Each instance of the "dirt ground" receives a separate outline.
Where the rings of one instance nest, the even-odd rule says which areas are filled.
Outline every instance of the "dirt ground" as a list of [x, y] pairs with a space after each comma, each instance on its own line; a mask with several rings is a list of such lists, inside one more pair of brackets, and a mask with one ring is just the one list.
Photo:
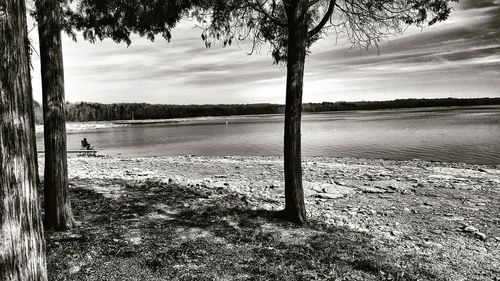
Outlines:
[[72, 231], [47, 233], [48, 269], [51, 280], [454, 280], [500, 280], [500, 167], [437, 162], [334, 158], [303, 158], [304, 182], [309, 223], [298, 226], [282, 221], [278, 211], [284, 207], [283, 160], [278, 157], [205, 157], [178, 156], [157, 158], [74, 157], [69, 159], [71, 199], [74, 215], [80, 225]]

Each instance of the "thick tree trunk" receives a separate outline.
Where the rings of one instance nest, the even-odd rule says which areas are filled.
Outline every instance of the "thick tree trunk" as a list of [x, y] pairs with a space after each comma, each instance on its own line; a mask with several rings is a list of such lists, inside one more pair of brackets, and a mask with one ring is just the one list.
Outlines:
[[306, 220], [306, 214], [302, 182], [301, 151], [301, 120], [304, 67], [306, 51], [307, 29], [306, 19], [307, 1], [300, 0], [291, 2], [287, 11], [288, 21], [288, 47], [287, 70], [286, 98], [285, 113], [284, 144], [285, 195], [286, 205], [284, 212], [286, 219], [299, 223], [304, 223]]
[[60, 19], [60, 9], [58, 0], [38, 0], [36, 4], [40, 46], [43, 104], [45, 157], [44, 192], [45, 227], [51, 229], [64, 230], [73, 228], [74, 224], [69, 196], [67, 166], [67, 154], [65, 117], [64, 79]]
[[30, 77], [25, 0], [1, 0], [0, 5], [0, 280], [47, 280], [44, 239], [39, 198], [36, 186], [35, 172], [34, 129], [32, 94]]

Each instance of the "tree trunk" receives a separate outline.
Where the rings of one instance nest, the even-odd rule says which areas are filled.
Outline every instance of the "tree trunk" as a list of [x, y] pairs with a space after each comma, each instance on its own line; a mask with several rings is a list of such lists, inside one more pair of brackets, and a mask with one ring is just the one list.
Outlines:
[[43, 104], [45, 159], [44, 182], [44, 193], [45, 227], [51, 229], [64, 230], [73, 228], [74, 224], [69, 196], [67, 165], [67, 155], [65, 115], [64, 80], [62, 47], [61, 40], [60, 9], [58, 0], [38, 0], [36, 4], [40, 47]]
[[30, 76], [25, 0], [1, 0], [0, 5], [0, 280], [47, 280], [45, 252], [45, 246], [39, 201], [36, 185], [35, 173], [34, 126], [32, 96]]
[[286, 99], [285, 112], [284, 145], [285, 196], [286, 204], [284, 212], [286, 219], [299, 223], [304, 223], [306, 220], [306, 214], [302, 182], [301, 151], [301, 123], [302, 101], [303, 81], [306, 50], [307, 30], [306, 16], [307, 6], [307, 1], [301, 0], [299, 1], [291, 1], [287, 10], [288, 24], [288, 46], [287, 69]]

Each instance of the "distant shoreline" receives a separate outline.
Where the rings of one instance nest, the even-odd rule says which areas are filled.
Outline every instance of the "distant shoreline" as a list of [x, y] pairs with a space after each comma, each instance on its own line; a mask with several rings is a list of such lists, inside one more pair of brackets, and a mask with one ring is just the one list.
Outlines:
[[[280, 116], [285, 113], [263, 113], [261, 114], [233, 115], [215, 116], [186, 117], [182, 118], [143, 119], [137, 120], [121, 120], [99, 121], [66, 121], [66, 128], [67, 132], [74, 132], [91, 130], [124, 127], [133, 125], [168, 124], [178, 125], [181, 121], [184, 125], [187, 125], [191, 122], [211, 122], [218, 121], [222, 124], [227, 122], [231, 123], [231, 119], [236, 119], [265, 116], [267, 115]], [[357, 110], [333, 111], [303, 112], [307, 114], [336, 112], [374, 111], [403, 110], [434, 111], [467, 108], [471, 109], [480, 107], [481, 108], [488, 109], [492, 107], [498, 107], [500, 111], [500, 105], [493, 104], [489, 105], [478, 105], [456, 106], [437, 106], [423, 107], [401, 108], [371, 109]], [[36, 133], [43, 133], [43, 124], [36, 124]]]
[[[118, 120], [110, 121], [111, 123], [119, 125], [135, 125], [158, 124], [177, 124], [181, 122], [212, 121], [220, 121], [222, 125], [225, 121], [229, 122], [233, 119], [239, 119], [247, 117], [270, 116], [284, 116], [284, 113], [277, 113], [275, 114], [259, 114], [239, 115], [217, 116], [190, 117], [186, 118], [155, 119], [127, 120]], [[354, 112], [377, 111], [404, 110], [433, 111], [467, 108], [471, 109], [476, 108], [488, 109], [497, 107], [500, 111], [500, 105], [471, 105], [467, 106], [447, 106], [425, 107], [401, 108], [393, 108], [365, 110], [357, 110], [335, 111], [302, 112], [306, 114], [340, 112]]]
[[[280, 104], [223, 104], [181, 105], [156, 104], [138, 103], [124, 103], [106, 104], [83, 102], [78, 103], [66, 103], [66, 120], [74, 122], [87, 122], [133, 120], [148, 120], [190, 118], [198, 118], [245, 115], [280, 114], [284, 114], [284, 105]], [[400, 99], [385, 101], [334, 102], [308, 103], [303, 103], [303, 112], [318, 112], [341, 111], [399, 109], [448, 107], [453, 106], [477, 106], [500, 105], [500, 97], [493, 98], [466, 98], [462, 99], [456, 98], [428, 99]], [[37, 124], [41, 124], [43, 119], [41, 107], [39, 103], [35, 102], [35, 117]]]

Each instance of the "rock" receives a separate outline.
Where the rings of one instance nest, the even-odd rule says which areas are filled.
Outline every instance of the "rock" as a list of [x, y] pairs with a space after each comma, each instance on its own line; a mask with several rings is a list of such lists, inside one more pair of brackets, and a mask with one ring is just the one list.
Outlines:
[[403, 234], [401, 231], [393, 230], [392, 229], [391, 234], [394, 236], [399, 236]]
[[73, 266], [69, 269], [69, 273], [71, 274], [74, 274], [80, 271], [81, 269], [81, 267], [77, 265]]
[[280, 187], [279, 184], [272, 183], [267, 186], [271, 189], [279, 188]]
[[384, 193], [387, 191], [379, 188], [368, 186], [359, 186], [358, 189], [365, 193]]
[[472, 226], [465, 226], [467, 227], [463, 228], [463, 231], [466, 232], [473, 233], [478, 232], [478, 229]]
[[131, 244], [136, 245], [140, 245], [142, 242], [142, 238], [140, 237], [131, 237], [129, 238], [128, 239], [128, 240]]
[[436, 230], [431, 230], [430, 232], [437, 235], [442, 235], [443, 233], [444, 232], [438, 229], [434, 229]]
[[338, 194], [326, 193], [319, 193], [314, 196], [318, 198], [329, 199], [337, 199], [341, 198], [345, 196], [344, 194], [336, 193]]
[[384, 188], [390, 191], [390, 192], [394, 192], [399, 188], [397, 187], [392, 185], [388, 185]]
[[[354, 193], [354, 191], [352, 188], [344, 186], [339, 186], [335, 184], [331, 184], [322, 182], [310, 182], [306, 181], [302, 184], [304, 184], [304, 189], [306, 196], [310, 196], [318, 198], [335, 199], [350, 195]], [[319, 194], [325, 195], [322, 198]]]
[[494, 239], [500, 242], [500, 237], [494, 237]]
[[485, 241], [487, 237], [484, 233], [480, 232], [475, 232], [474, 235], [481, 240]]
[[61, 233], [56, 236], [52, 237], [52, 241], [77, 241], [81, 239], [82, 239], [82, 235], [74, 233]]
[[423, 242], [423, 245], [430, 248], [436, 248], [440, 249], [444, 247], [443, 246], [442, 244], [430, 241], [427, 241]]
[[443, 219], [450, 221], [461, 221], [465, 220], [465, 218], [461, 216], [456, 216], [453, 214], [445, 214], [446, 217]]

